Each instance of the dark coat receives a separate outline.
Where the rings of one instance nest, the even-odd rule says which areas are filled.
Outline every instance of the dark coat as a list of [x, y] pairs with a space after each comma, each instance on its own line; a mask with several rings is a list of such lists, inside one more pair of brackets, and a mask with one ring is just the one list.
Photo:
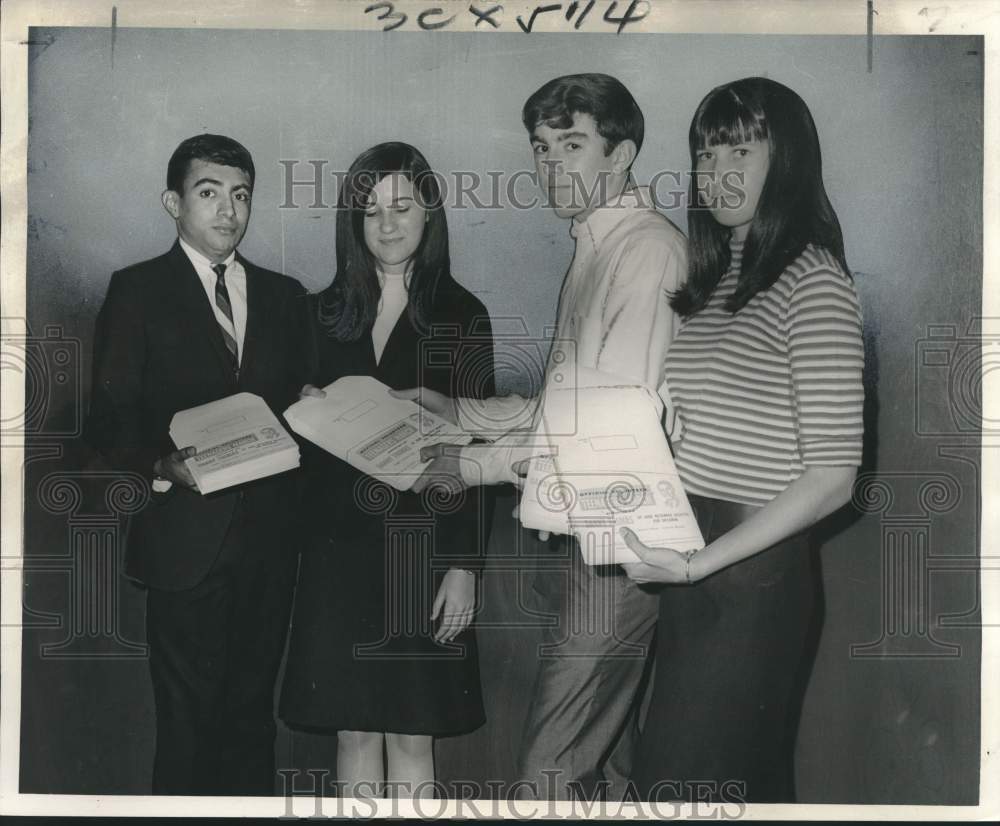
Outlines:
[[[316, 346], [318, 367], [313, 383], [321, 387], [349, 374], [371, 376], [394, 389], [424, 386], [448, 395], [485, 398], [495, 394], [493, 338], [490, 318], [483, 304], [457, 282], [450, 281], [438, 291], [429, 328], [421, 333], [414, 327], [405, 308], [390, 334], [377, 365], [370, 328], [354, 341], [336, 341], [318, 324]], [[307, 450], [305, 520], [316, 534], [334, 530], [337, 539], [381, 546], [386, 518], [429, 517], [435, 520], [434, 556], [437, 560], [454, 555], [457, 567], [477, 568], [482, 566], [490, 527], [492, 494], [479, 487], [466, 491], [460, 502], [447, 502], [429, 491], [419, 496], [406, 491], [393, 498], [395, 504], [385, 510], [370, 506], [381, 494], [372, 487], [383, 485], [319, 449]]]
[[[240, 373], [236, 377], [216, 319], [196, 271], [178, 242], [166, 254], [114, 273], [97, 320], [91, 403], [84, 436], [116, 469], [133, 471], [151, 480], [155, 461], [177, 449], [169, 437], [169, 423], [176, 412], [244, 391], [260, 395], [280, 418], [315, 367], [304, 289], [296, 280], [256, 266], [240, 256], [247, 280], [247, 322]], [[131, 518], [126, 541], [125, 574], [151, 587], [177, 591], [193, 587], [207, 575], [221, 547], [237, 501], [245, 497], [257, 541], [277, 546], [292, 544], [287, 553], [298, 550], [287, 534], [294, 522], [298, 472], [277, 475], [205, 496], [176, 485], [166, 493], [153, 493], [149, 504]]]
[[[469, 627], [449, 645], [433, 642], [432, 604], [447, 569], [483, 567], [490, 525], [492, 494], [480, 487], [456, 497], [400, 492], [316, 448], [303, 455], [306, 485], [301, 518], [308, 529], [301, 556], [294, 612], [279, 713], [289, 725], [314, 729], [383, 731], [440, 736], [472, 731], [484, 722], [475, 631]], [[482, 304], [453, 281], [437, 294], [429, 330], [417, 331], [404, 310], [387, 341], [380, 363], [376, 364], [370, 327], [355, 342], [336, 342], [317, 324], [319, 367], [312, 383], [324, 386], [345, 375], [370, 375], [396, 390], [422, 385], [453, 396], [493, 395], [493, 346], [491, 324]]]

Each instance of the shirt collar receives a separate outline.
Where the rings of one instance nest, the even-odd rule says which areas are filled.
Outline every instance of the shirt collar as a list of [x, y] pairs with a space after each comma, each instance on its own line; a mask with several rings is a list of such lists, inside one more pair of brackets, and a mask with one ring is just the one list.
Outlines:
[[[200, 268], [205, 271], [212, 271], [213, 264], [209, 259], [189, 244], [182, 238], [178, 235], [178, 240], [182, 248], [197, 270]], [[235, 259], [235, 252], [234, 250], [222, 263], [229, 269]]]
[[583, 221], [575, 218], [571, 221], [570, 230], [571, 237], [576, 238], [582, 236], [589, 237], [595, 249], [624, 218], [638, 210], [652, 210], [652, 204], [649, 187], [632, 187], [622, 192], [619, 196], [608, 203], [595, 208]]

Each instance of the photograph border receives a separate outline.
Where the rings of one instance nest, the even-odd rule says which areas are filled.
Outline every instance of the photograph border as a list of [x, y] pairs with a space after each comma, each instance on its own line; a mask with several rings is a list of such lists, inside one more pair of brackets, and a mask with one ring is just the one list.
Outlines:
[[[29, 26], [79, 26], [114, 27], [256, 29], [327, 29], [378, 32], [383, 24], [364, 11], [373, 0], [342, 0], [334, 3], [275, 0], [266, 4], [224, 4], [218, 9], [201, 1], [104, 3], [88, 0], [52, 2], [6, 1], [0, 9], [2, 89], [2, 223], [0, 233], [3, 320], [26, 318], [28, 57]], [[757, 2], [734, 0], [645, 0], [649, 14], [619, 35], [596, 15], [579, 30], [627, 38], [631, 33], [842, 34], [869, 35], [869, 62], [881, 35], [984, 35], [983, 295], [982, 317], [1000, 318], [1000, 161], [994, 148], [1000, 146], [1000, 4], [986, 0], [935, 7], [905, 0], [829, 0]], [[307, 817], [317, 814], [314, 798], [168, 798], [149, 796], [32, 795], [19, 793], [23, 519], [23, 448], [5, 437], [2, 452], [3, 497], [0, 512], [3, 562], [0, 641], [2, 676], [0, 691], [0, 813], [51, 815], [162, 815]], [[1000, 656], [997, 643], [1000, 615], [997, 585], [989, 574], [980, 577], [982, 617], [980, 805], [974, 806], [746, 805], [744, 818], [850, 820], [979, 820], [1000, 818], [1000, 786], [997, 761], [1000, 742]], [[562, 15], [539, 15], [528, 34], [514, 22], [518, 16], [527, 21], [540, 3], [503, 2], [503, 27], [489, 30], [468, 13], [469, 0], [394, 0], [393, 9], [407, 16], [406, 32], [419, 30], [412, 23], [429, 7], [454, 8], [457, 16], [447, 31], [474, 31], [484, 37], [523, 37], [570, 31]], [[988, 538], [1000, 536], [998, 442], [983, 436], [980, 471], [982, 484], [981, 566]], [[580, 816], [571, 803], [494, 801], [489, 815], [515, 818]], [[349, 808], [329, 815], [353, 813], [360, 817], [419, 815], [407, 801], [363, 801], [353, 811]], [[0, 397], [0, 417], [8, 422], [24, 410], [24, 386], [5, 372]], [[983, 421], [1000, 421], [995, 381], [983, 383]], [[472, 816], [468, 801], [438, 801], [441, 816]], [[655, 815], [649, 804], [628, 804], [623, 811], [641, 817]]]

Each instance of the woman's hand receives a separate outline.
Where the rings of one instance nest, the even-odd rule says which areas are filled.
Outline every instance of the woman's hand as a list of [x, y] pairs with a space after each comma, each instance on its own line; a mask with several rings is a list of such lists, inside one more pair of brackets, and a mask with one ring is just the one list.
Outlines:
[[444, 419], [456, 427], [459, 423], [456, 400], [439, 392], [422, 387], [399, 390], [389, 390], [391, 397], [414, 401], [430, 412]]
[[440, 615], [441, 621], [435, 636], [435, 641], [439, 643], [449, 643], [470, 625], [474, 614], [475, 606], [476, 576], [473, 572], [452, 567], [445, 575], [437, 594], [433, 606], [431, 620], [436, 620]]
[[627, 529], [622, 532], [627, 545], [643, 561], [622, 565], [628, 576], [638, 582], [663, 582], [678, 583], [695, 582], [756, 554], [811, 526], [849, 501], [857, 468], [851, 466], [811, 466], [781, 493], [742, 522], [693, 555], [670, 550], [649, 548]]
[[695, 552], [681, 552], [667, 548], [652, 548], [646, 545], [628, 528], [621, 528], [621, 534], [627, 546], [640, 558], [641, 562], [635, 563], [622, 563], [622, 567], [630, 579], [638, 583], [650, 583], [691, 584], [696, 578], [690, 568], [690, 557]]

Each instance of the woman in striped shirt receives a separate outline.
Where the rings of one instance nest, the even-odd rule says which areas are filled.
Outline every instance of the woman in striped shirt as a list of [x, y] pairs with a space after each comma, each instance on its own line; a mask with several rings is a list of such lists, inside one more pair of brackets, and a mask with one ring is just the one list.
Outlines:
[[792, 759], [809, 629], [819, 586], [807, 533], [812, 525], [849, 501], [862, 446], [863, 354], [860, 308], [845, 258], [840, 225], [823, 187], [818, 137], [808, 108], [796, 93], [771, 79], [747, 78], [713, 89], [699, 105], [688, 134], [695, 174], [689, 211], [689, 271], [686, 283], [671, 301], [683, 324], [668, 353], [666, 379], [682, 432], [673, 438], [677, 465], [707, 545], [693, 554], [646, 547], [627, 530], [625, 540], [643, 561], [624, 566], [634, 581], [671, 584], [661, 592], [654, 693], [635, 765], [637, 786], [647, 799], [785, 802], [794, 800]]

